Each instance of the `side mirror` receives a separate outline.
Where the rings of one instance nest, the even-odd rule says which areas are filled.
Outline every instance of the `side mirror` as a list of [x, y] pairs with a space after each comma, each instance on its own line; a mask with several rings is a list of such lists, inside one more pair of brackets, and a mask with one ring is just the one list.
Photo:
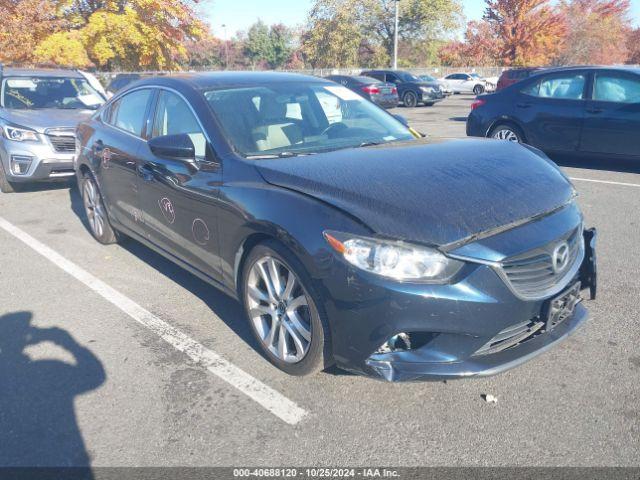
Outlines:
[[392, 115], [401, 123], [405, 126], [408, 127], [409, 127], [409, 123], [407, 119], [404, 116], [397, 114]]
[[161, 158], [171, 159], [183, 161], [195, 165], [195, 149], [192, 139], [186, 134], [178, 134], [176, 135], [166, 135], [153, 138], [148, 141], [149, 147], [153, 154]]

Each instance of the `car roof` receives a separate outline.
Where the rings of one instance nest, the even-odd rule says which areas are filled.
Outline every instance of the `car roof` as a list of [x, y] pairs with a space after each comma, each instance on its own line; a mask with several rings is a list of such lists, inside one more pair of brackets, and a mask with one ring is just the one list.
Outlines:
[[554, 67], [544, 68], [539, 68], [539, 73], [538, 71], [534, 72], [537, 74], [542, 73], [549, 73], [569, 71], [582, 70], [614, 70], [630, 72], [640, 74], [640, 67], [636, 66], [624, 65], [577, 65], [573, 66]]
[[309, 83], [331, 83], [330, 81], [317, 77], [299, 74], [276, 72], [258, 72], [227, 71], [223, 72], [183, 73], [166, 76], [150, 77], [135, 83], [136, 86], [148, 85], [167, 86], [183, 85], [200, 90], [202, 89], [239, 86], [263, 85], [276, 84], [284, 82]]
[[10, 76], [15, 77], [45, 77], [68, 78], [84, 78], [77, 70], [51, 69], [37, 69], [15, 68], [4, 68], [2, 71], [2, 76], [6, 77]]

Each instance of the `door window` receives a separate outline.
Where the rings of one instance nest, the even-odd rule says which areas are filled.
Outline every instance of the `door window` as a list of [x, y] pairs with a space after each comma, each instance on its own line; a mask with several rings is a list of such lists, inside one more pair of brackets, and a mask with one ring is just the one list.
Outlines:
[[594, 100], [600, 101], [622, 103], [640, 103], [640, 79], [636, 79], [625, 76], [610, 74], [596, 74], [593, 97]]
[[151, 89], [146, 89], [135, 91], [125, 95], [112, 104], [109, 111], [108, 121], [111, 125], [140, 137], [143, 137], [146, 117], [147, 105], [151, 95]]
[[544, 77], [540, 80], [529, 85], [521, 91], [525, 94], [542, 98], [550, 98], [574, 100], [580, 100], [584, 98], [584, 88], [586, 81], [585, 75], [581, 74], [566, 74], [568, 75]]
[[177, 95], [171, 92], [165, 90], [161, 90], [159, 96], [153, 124], [152, 139], [159, 136], [170, 135], [187, 134], [191, 139], [194, 145], [196, 157], [204, 158], [206, 150], [206, 139], [202, 130], [195, 116], [185, 101]]

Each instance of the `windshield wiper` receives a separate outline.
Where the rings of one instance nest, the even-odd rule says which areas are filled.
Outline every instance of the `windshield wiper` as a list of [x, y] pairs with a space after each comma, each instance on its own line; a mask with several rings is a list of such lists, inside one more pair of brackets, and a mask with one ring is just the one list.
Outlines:
[[251, 155], [245, 157], [248, 159], [267, 159], [288, 158], [312, 155], [315, 153], [311, 152], [298, 152], [285, 151], [275, 154]]
[[368, 142], [364, 142], [359, 145], [358, 148], [362, 148], [366, 147], [382, 145], [383, 144], [388, 142], [380, 142], [370, 141]]

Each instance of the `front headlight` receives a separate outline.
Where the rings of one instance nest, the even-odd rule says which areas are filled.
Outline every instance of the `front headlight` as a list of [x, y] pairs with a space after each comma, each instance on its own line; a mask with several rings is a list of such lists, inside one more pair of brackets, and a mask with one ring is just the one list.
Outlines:
[[435, 249], [403, 243], [357, 236], [333, 231], [328, 231], [323, 233], [330, 246], [350, 264], [363, 270], [385, 277], [400, 281], [412, 281], [434, 283], [445, 283], [453, 277], [463, 266], [463, 262], [449, 258]]
[[4, 129], [6, 137], [11, 140], [21, 142], [26, 141], [39, 142], [38, 133], [32, 130], [9, 126], [5, 126]]
[[420, 87], [423, 92], [426, 93], [434, 93], [434, 91], [433, 87]]

